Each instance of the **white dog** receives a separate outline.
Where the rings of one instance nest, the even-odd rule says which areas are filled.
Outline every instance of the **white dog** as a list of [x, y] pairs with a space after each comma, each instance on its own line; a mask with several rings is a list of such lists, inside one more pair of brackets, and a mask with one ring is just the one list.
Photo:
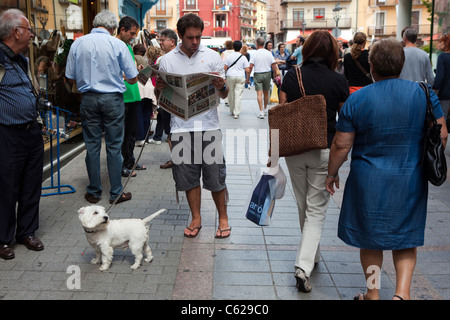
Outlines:
[[85, 231], [87, 239], [96, 252], [96, 257], [90, 261], [93, 265], [101, 262], [101, 266], [99, 270], [104, 271], [109, 269], [113, 256], [113, 248], [120, 246], [124, 248], [129, 247], [135, 258], [135, 262], [130, 268], [135, 269], [139, 268], [143, 257], [142, 250], [146, 255], [145, 262], [150, 262], [153, 258], [151, 250], [147, 243], [149, 228], [149, 222], [167, 209], [162, 209], [144, 219], [124, 219], [114, 220], [110, 219], [102, 206], [93, 205], [93, 206], [82, 207], [78, 210], [79, 216], [78, 216]]

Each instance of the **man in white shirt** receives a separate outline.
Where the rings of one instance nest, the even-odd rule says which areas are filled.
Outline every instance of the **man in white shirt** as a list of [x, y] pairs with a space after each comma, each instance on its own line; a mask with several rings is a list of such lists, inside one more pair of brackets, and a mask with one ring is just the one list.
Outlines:
[[413, 28], [409, 28], [404, 31], [403, 36], [404, 49], [405, 57], [405, 62], [401, 74], [398, 78], [413, 81], [424, 81], [426, 80], [429, 85], [433, 85], [434, 81], [434, 76], [432, 70], [431, 64], [428, 55], [425, 51], [420, 49], [416, 47], [417, 34], [417, 30]]
[[233, 42], [234, 52], [228, 56], [225, 62], [225, 67], [227, 83], [229, 90], [228, 100], [231, 114], [234, 116], [234, 119], [238, 119], [241, 111], [241, 101], [245, 83], [249, 84], [250, 69], [250, 65], [248, 60], [240, 52], [242, 45], [241, 41], [238, 40]]
[[[186, 121], [176, 116], [171, 117], [172, 160], [174, 164], [172, 169], [177, 191], [185, 191], [191, 212], [192, 218], [190, 225], [184, 230], [185, 237], [195, 238], [202, 228], [200, 211], [201, 197], [200, 178], [203, 174], [203, 187], [211, 191], [219, 216], [219, 225], [216, 234], [216, 238], [225, 238], [230, 236], [231, 230], [228, 224], [227, 209], [227, 190], [225, 182], [226, 172], [225, 162], [223, 158], [222, 141], [217, 108], [215, 108]], [[176, 48], [163, 56], [160, 60], [159, 68], [163, 71], [185, 74], [203, 72], [212, 72], [223, 73], [224, 65], [220, 56], [214, 51], [200, 44], [204, 23], [196, 14], [186, 14], [177, 23], [177, 30], [181, 41]], [[220, 98], [225, 99], [229, 93], [224, 78], [218, 77], [213, 80], [213, 85]], [[205, 149], [222, 155], [221, 159], [210, 162]], [[157, 97], [166, 84], [161, 79], [157, 79], [155, 88]], [[187, 156], [190, 160], [185, 160], [185, 152], [191, 152]], [[198, 156], [201, 151], [200, 162]], [[201, 141], [201, 145], [196, 142]]]
[[260, 111], [259, 118], [264, 120], [264, 116], [267, 111], [267, 107], [269, 100], [269, 92], [271, 84], [272, 72], [274, 77], [279, 73], [278, 69], [277, 64], [272, 53], [265, 49], [264, 48], [264, 38], [256, 38], [256, 44], [257, 50], [252, 52], [250, 59], [250, 71], [254, 68], [254, 75], [255, 89], [257, 93], [257, 99]]

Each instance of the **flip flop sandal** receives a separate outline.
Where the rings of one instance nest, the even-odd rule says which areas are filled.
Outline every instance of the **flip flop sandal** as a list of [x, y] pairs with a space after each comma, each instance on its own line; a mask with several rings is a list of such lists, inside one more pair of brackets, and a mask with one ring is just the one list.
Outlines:
[[185, 233], [184, 234], [185, 237], [190, 238], [195, 238], [199, 233], [202, 227], [203, 226], [198, 226], [200, 227], [195, 227], [191, 229], [192, 228], [186, 227], [186, 229], [187, 229], [192, 232], [193, 232], [197, 229], [198, 229], [197, 233], [190, 235], [189, 235]]
[[146, 170], [148, 169], [144, 166], [140, 164], [136, 164], [135, 169], [136, 170]]
[[[222, 229], [218, 228], [219, 234], [220, 235], [217, 235], [217, 231], [215, 237], [215, 238], [219, 239], [223, 239], [229, 237], [231, 235], [231, 226], [230, 228]], [[227, 235], [223, 235], [224, 232], [226, 232], [229, 231], [230, 233]]]
[[135, 177], [137, 176], [136, 172], [133, 172], [132, 174], [131, 170], [125, 169], [123, 169], [121, 174], [123, 178], [124, 177], [129, 177], [131, 173], [131, 177]]

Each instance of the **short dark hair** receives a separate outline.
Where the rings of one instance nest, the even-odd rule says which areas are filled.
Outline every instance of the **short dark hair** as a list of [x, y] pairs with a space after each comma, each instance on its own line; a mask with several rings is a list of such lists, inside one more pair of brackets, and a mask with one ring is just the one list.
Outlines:
[[203, 21], [198, 15], [191, 13], [190, 13], [183, 16], [178, 20], [177, 25], [177, 30], [180, 36], [183, 37], [185, 33], [187, 28], [192, 27], [196, 28], [200, 28], [203, 33], [204, 25]]
[[238, 40], [237, 40], [233, 42], [233, 49], [236, 51], [240, 51], [242, 47], [242, 42]]
[[176, 33], [176, 32], [171, 29], [168, 28], [163, 30], [160, 33], [160, 37], [165, 37], [167, 38], [175, 41], [175, 44], [179, 43], [178, 42], [178, 37]]
[[138, 43], [133, 46], [133, 53], [136, 55], [144, 56], [146, 52], [146, 48], [144, 44], [142, 44]]
[[120, 33], [121, 28], [125, 28], [124, 29], [125, 32], [129, 30], [134, 26], [138, 28], [140, 27], [138, 21], [134, 18], [130, 16], [125, 16], [120, 19], [119, 24], [117, 31], [117, 33]]
[[414, 28], [410, 28], [406, 29], [403, 35], [409, 42], [414, 43], [417, 41], [417, 35], [418, 33], [416, 29]]

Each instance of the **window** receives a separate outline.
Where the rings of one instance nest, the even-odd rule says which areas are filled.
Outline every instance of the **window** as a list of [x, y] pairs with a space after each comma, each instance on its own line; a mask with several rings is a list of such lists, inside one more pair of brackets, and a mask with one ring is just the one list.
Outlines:
[[196, 9], [196, 0], [186, 0], [186, 9], [191, 9], [189, 10]]
[[164, 20], [156, 20], [156, 28], [157, 30], [161, 30], [166, 29], [166, 21]]
[[166, 0], [159, 0], [156, 5], [156, 15], [165, 15], [166, 13]]
[[225, 0], [215, 0], [215, 5], [221, 8], [225, 6], [226, 2], [225, 4]]
[[304, 11], [303, 9], [301, 10], [293, 10], [293, 26], [296, 27], [302, 27], [304, 20]]
[[325, 20], [325, 8], [314, 8], [313, 12], [314, 18], [314, 20]]
[[376, 22], [375, 31], [375, 35], [381, 35], [385, 33], [384, 31], [385, 23], [385, 12], [376, 12]]

